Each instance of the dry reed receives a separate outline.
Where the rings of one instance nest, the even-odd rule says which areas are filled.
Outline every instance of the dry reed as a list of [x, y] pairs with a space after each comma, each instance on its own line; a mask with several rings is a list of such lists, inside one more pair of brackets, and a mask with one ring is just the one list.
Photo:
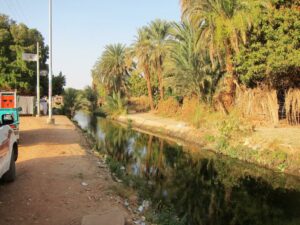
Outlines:
[[235, 105], [237, 110], [245, 117], [255, 121], [259, 121], [261, 123], [272, 123], [273, 125], [277, 125], [279, 121], [278, 112], [279, 107], [277, 98], [277, 94], [275, 90], [270, 90], [266, 88], [260, 88], [250, 89], [242, 88], [237, 91], [236, 101]]
[[285, 104], [286, 116], [289, 124], [292, 125], [299, 125], [300, 123], [300, 89], [291, 89], [286, 92], [285, 100]]

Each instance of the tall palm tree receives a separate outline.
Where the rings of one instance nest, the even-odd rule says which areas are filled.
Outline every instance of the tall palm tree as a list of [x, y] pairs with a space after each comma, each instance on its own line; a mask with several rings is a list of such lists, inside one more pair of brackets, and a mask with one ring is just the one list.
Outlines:
[[165, 67], [166, 67], [166, 73], [170, 76], [166, 78], [166, 82], [173, 90], [179, 94], [188, 95], [196, 95], [204, 99], [207, 92], [207, 84], [210, 84], [212, 80], [211, 72], [211, 68], [209, 58], [198, 49], [199, 36], [200, 34], [199, 30], [192, 27], [189, 22], [184, 22], [180, 23], [174, 23], [173, 28], [171, 32], [172, 39], [169, 43], [170, 47], [170, 53], [167, 59]]
[[152, 47], [151, 42], [149, 36], [148, 28], [147, 27], [143, 27], [138, 30], [138, 34], [133, 47], [133, 53], [137, 61], [137, 66], [144, 74], [144, 78], [146, 79], [147, 83], [148, 94], [151, 110], [154, 110], [154, 104], [152, 91], [151, 80], [151, 63], [150, 63]]
[[227, 73], [233, 76], [233, 67], [232, 58], [234, 53], [238, 53], [240, 44], [247, 44], [247, 35], [250, 30], [255, 19], [260, 11], [262, 5], [269, 1], [265, 0], [188, 0], [181, 0], [182, 16], [190, 21], [196, 27], [202, 30], [200, 40], [202, 47], [209, 49], [211, 59], [212, 63], [216, 57], [223, 64], [223, 59], [222, 55], [225, 54], [225, 64]]
[[167, 22], [163, 20], [158, 19], [156, 20], [151, 22], [148, 27], [149, 36], [151, 43], [151, 58], [150, 56], [152, 66], [157, 74], [159, 85], [160, 98], [163, 100], [164, 98], [164, 92], [163, 75], [164, 63], [166, 56], [168, 52], [168, 47], [167, 43], [171, 27], [170, 23]]
[[126, 91], [126, 80], [129, 74], [126, 62], [126, 46], [122, 44], [111, 44], [106, 46], [103, 53], [94, 67], [93, 72], [93, 78], [97, 77], [105, 86], [108, 90], [109, 93], [116, 92], [120, 92], [125, 95]]

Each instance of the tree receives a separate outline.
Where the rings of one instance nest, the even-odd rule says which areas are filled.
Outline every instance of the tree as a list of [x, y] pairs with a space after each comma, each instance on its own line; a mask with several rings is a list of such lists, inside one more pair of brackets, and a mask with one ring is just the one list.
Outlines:
[[76, 111], [80, 110], [81, 108], [81, 102], [79, 98], [79, 91], [75, 89], [71, 88], [67, 88], [64, 92], [64, 96], [63, 94], [64, 100], [64, 104], [62, 109], [65, 115], [66, 115], [71, 118], [73, 118], [75, 115]]
[[166, 56], [168, 52], [168, 47], [167, 43], [171, 26], [168, 22], [161, 20], [157, 19], [149, 24], [148, 29], [150, 41], [152, 46], [151, 47], [151, 54], [150, 58], [151, 62], [153, 68], [157, 74], [159, 85], [160, 98], [163, 100], [164, 98], [164, 88], [163, 79], [164, 63]]
[[262, 0], [254, 0], [250, 1], [246, 0], [181, 0], [181, 3], [183, 18], [187, 18], [196, 28], [201, 29], [200, 44], [199, 48], [209, 49], [211, 61], [214, 63], [216, 57], [222, 65], [223, 63], [223, 56], [225, 53], [225, 60], [226, 70], [229, 75], [233, 75], [233, 67], [232, 58], [235, 53], [239, 53], [240, 49], [240, 44], [246, 44], [248, 40], [247, 33], [251, 30], [254, 19], [260, 14], [260, 7], [266, 1]]
[[279, 10], [273, 9], [268, 12], [261, 15], [258, 22], [254, 27], [251, 37], [250, 44], [244, 48], [242, 50], [236, 57], [237, 71], [240, 76], [241, 81], [249, 87], [253, 87], [262, 83], [277, 89], [295, 87], [300, 87], [300, 39], [300, 25], [299, 23], [300, 13], [297, 9], [287, 8], [283, 8]]
[[138, 35], [135, 41], [133, 49], [134, 54], [137, 60], [137, 67], [142, 71], [143, 71], [144, 78], [146, 79], [147, 83], [148, 94], [151, 110], [154, 110], [154, 104], [152, 91], [151, 80], [151, 63], [150, 65], [151, 57], [151, 47], [152, 49], [151, 42], [149, 36], [148, 28], [147, 27], [143, 27], [138, 30]]
[[96, 90], [89, 86], [88, 86], [83, 89], [83, 90], [79, 92], [78, 100], [80, 100], [80, 110], [82, 110], [88, 113], [93, 114], [97, 113], [98, 107], [98, 96]]
[[[206, 56], [197, 48], [199, 39], [199, 30], [195, 29], [187, 22], [183, 22], [179, 24], [175, 23], [173, 25], [173, 29], [171, 33], [172, 37], [172, 41], [170, 41], [170, 53], [166, 65], [166, 71], [169, 76], [167, 80], [168, 85], [179, 95], [196, 95], [205, 99], [206, 94], [210, 93], [210, 89], [212, 88], [212, 82], [213, 78], [210, 65], [209, 57]], [[217, 77], [218, 73], [215, 73], [215, 77]]]
[[53, 90], [51, 91], [53, 91], [53, 95], [62, 95], [64, 91], [64, 87], [66, 84], [66, 79], [65, 74], [64, 76], [62, 72], [60, 72], [59, 75], [55, 76], [53, 76], [52, 81]]
[[126, 46], [122, 44], [112, 44], [106, 46], [104, 52], [96, 63], [93, 70], [93, 78], [99, 80], [107, 89], [109, 94], [120, 91], [123, 95], [127, 92], [126, 87], [126, 79], [128, 78], [129, 74], [126, 62]]
[[147, 84], [145, 79], [140, 75], [139, 71], [136, 70], [132, 72], [128, 80], [128, 87], [130, 96], [137, 97], [138, 97], [142, 96], [147, 95]]
[[0, 88], [7, 90], [17, 89], [20, 94], [32, 95], [35, 94], [36, 78], [36, 66], [35, 62], [26, 62], [22, 60], [22, 52], [35, 53], [36, 51], [36, 43], [39, 42], [40, 48], [40, 60], [41, 68], [47, 67], [45, 66], [48, 55], [48, 48], [44, 44], [44, 39], [40, 32], [35, 29], [29, 29], [26, 25], [22, 24], [17, 24], [7, 16], [0, 14]]

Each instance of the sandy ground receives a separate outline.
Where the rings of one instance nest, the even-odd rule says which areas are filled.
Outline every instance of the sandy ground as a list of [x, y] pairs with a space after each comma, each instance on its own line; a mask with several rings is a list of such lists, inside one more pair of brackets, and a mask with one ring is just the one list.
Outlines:
[[[41, 118], [25, 117], [21, 117], [21, 128], [19, 150], [19, 158], [17, 162], [17, 177], [16, 181], [10, 184], [0, 184], [0, 225], [31, 225], [35, 224], [44, 225], [75, 225], [80, 224], [83, 216], [91, 214], [96, 214], [100, 215], [112, 211], [119, 211], [127, 217], [126, 210], [122, 205], [122, 201], [111, 192], [110, 188], [113, 182], [107, 170], [100, 165], [97, 158], [87, 151], [88, 147], [85, 143], [84, 139], [71, 122], [65, 116], [59, 116], [55, 118], [56, 120], [56, 125], [47, 125], [45, 116]], [[82, 185], [82, 181], [89, 185], [86, 186]]]

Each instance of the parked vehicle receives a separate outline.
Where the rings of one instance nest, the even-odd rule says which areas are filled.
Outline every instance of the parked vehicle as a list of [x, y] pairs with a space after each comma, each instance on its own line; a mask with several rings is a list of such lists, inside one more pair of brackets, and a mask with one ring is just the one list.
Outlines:
[[12, 128], [8, 125], [3, 125], [3, 121], [1, 119], [0, 122], [0, 179], [6, 182], [11, 182], [15, 180], [16, 174], [16, 168], [15, 163], [18, 157], [18, 148], [17, 139]]
[[0, 120], [2, 121], [2, 125], [9, 125], [14, 131], [16, 137], [19, 141], [19, 125], [20, 123], [19, 118], [19, 114], [21, 110], [22, 112], [22, 108], [17, 108], [17, 92], [11, 92], [1, 91], [0, 94]]
[[19, 117], [19, 112], [23, 109], [19, 108], [1, 108], [0, 111], [0, 119], [2, 123], [2, 125], [8, 125], [12, 128], [17, 139], [18, 141], [19, 139], [19, 126], [20, 122]]
[[15, 90], [15, 92], [11, 92], [1, 91], [0, 94], [0, 108], [16, 108], [17, 106], [17, 94]]

